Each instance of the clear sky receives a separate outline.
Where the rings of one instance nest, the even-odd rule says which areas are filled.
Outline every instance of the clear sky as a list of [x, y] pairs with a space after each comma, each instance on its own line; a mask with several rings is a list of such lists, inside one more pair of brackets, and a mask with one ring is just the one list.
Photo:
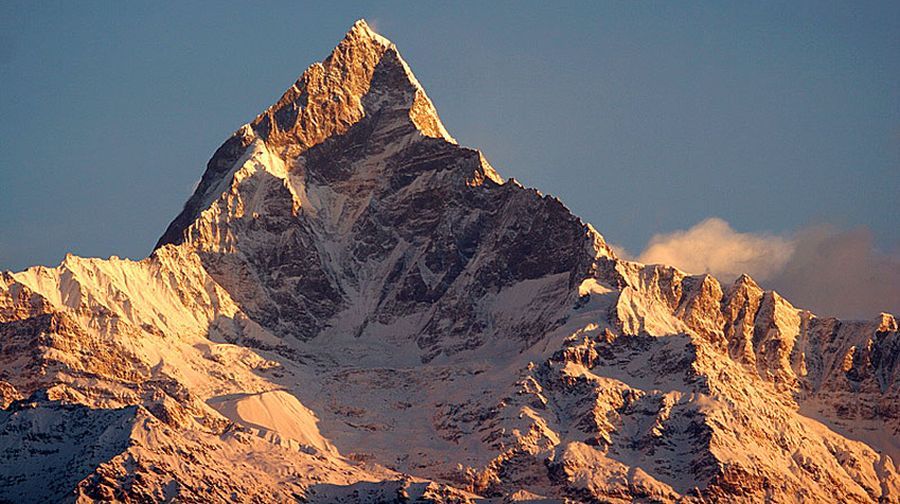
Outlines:
[[[894, 275], [900, 239], [900, 2], [557, 2], [386, 3], [320, 7], [292, 2], [4, 2], [0, 11], [0, 270], [58, 263], [67, 251], [86, 256], [143, 258], [188, 197], [209, 156], [231, 132], [271, 104], [309, 64], [326, 56], [356, 18], [366, 18], [375, 29], [395, 42], [436, 105], [447, 128], [462, 144], [480, 148], [500, 173], [558, 197], [613, 242], [640, 257], [653, 237], [664, 246], [678, 229], [693, 236], [708, 217], [719, 217], [737, 237], [778, 239], [804, 250], [804, 235], [821, 231], [825, 237], [858, 237]], [[887, 297], [900, 295], [887, 285]]]

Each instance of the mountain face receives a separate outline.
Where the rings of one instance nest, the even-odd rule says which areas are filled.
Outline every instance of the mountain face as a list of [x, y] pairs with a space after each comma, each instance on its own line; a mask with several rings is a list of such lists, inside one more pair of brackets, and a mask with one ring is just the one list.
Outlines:
[[689, 276], [674, 268], [619, 260], [596, 231], [553, 198], [500, 177], [479, 151], [457, 145], [395, 46], [359, 21], [327, 59], [308, 68], [275, 104], [231, 136], [214, 155], [194, 193], [146, 260], [66, 258], [57, 268], [36, 267], [0, 277], [0, 501], [481, 502], [900, 502], [900, 334], [894, 316], [866, 322], [817, 317], [743, 276], [729, 286], [708, 275]]

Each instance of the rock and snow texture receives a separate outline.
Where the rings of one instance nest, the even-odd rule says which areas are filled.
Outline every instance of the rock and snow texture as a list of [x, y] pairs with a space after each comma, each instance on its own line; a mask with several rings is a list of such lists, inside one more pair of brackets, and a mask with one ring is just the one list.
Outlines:
[[479, 151], [457, 145], [395, 46], [359, 21], [324, 62], [311, 65], [271, 108], [240, 129], [217, 150], [192, 197], [145, 261], [67, 257], [57, 268], [37, 267], [0, 276], [0, 501], [84, 501], [539, 502], [761, 502], [900, 502], [900, 338], [894, 316], [858, 323], [817, 317], [743, 277], [726, 286], [710, 276], [688, 276], [673, 268], [619, 260], [592, 227], [571, 214], [560, 201], [501, 178]]

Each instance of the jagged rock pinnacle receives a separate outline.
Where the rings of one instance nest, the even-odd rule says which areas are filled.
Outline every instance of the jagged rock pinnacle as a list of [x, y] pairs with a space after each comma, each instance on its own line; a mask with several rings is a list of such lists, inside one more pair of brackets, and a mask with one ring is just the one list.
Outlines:
[[421, 133], [428, 136], [454, 142], [441, 123], [436, 111], [424, 91], [393, 43], [373, 31], [364, 20], [359, 20], [350, 29], [328, 58], [309, 67], [292, 87], [272, 106], [251, 123], [255, 131], [269, 143], [290, 144], [295, 155], [335, 134], [340, 134], [364, 117], [390, 109], [402, 111]]
[[371, 39], [378, 43], [387, 46], [391, 46], [394, 44], [373, 30], [371, 28], [365, 19], [358, 19], [352, 26], [344, 38], [366, 37]]
[[[212, 193], [256, 139], [262, 140], [289, 164], [313, 147], [335, 136], [344, 134], [366, 117], [377, 117], [381, 123], [391, 122], [397, 126], [396, 140], [401, 141], [401, 131], [457, 143], [444, 127], [431, 101], [392, 42], [373, 31], [365, 21], [361, 19], [354, 24], [341, 41], [324, 61], [310, 65], [280, 99], [248, 124], [238, 129], [217, 151], [210, 161], [200, 183], [180, 214], [170, 224], [157, 243], [155, 249], [167, 243], [180, 243], [183, 232], [216, 195]], [[484, 161], [484, 170], [489, 178], [500, 181], [499, 175]]]

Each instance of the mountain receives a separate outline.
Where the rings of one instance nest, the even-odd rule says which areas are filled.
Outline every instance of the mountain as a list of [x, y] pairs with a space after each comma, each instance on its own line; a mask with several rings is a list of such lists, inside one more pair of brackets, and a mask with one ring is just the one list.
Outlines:
[[236, 131], [215, 153], [194, 193], [146, 260], [66, 258], [58, 267], [1, 273], [0, 288], [0, 501], [365, 502], [900, 502], [900, 338], [895, 317], [885, 314], [875, 321], [842, 321], [801, 310], [744, 275], [728, 286], [709, 275], [690, 276], [674, 268], [618, 259], [599, 233], [554, 198], [501, 177], [479, 151], [458, 145], [443, 126], [431, 101], [393, 45], [359, 20], [328, 58], [309, 67], [273, 106]]

